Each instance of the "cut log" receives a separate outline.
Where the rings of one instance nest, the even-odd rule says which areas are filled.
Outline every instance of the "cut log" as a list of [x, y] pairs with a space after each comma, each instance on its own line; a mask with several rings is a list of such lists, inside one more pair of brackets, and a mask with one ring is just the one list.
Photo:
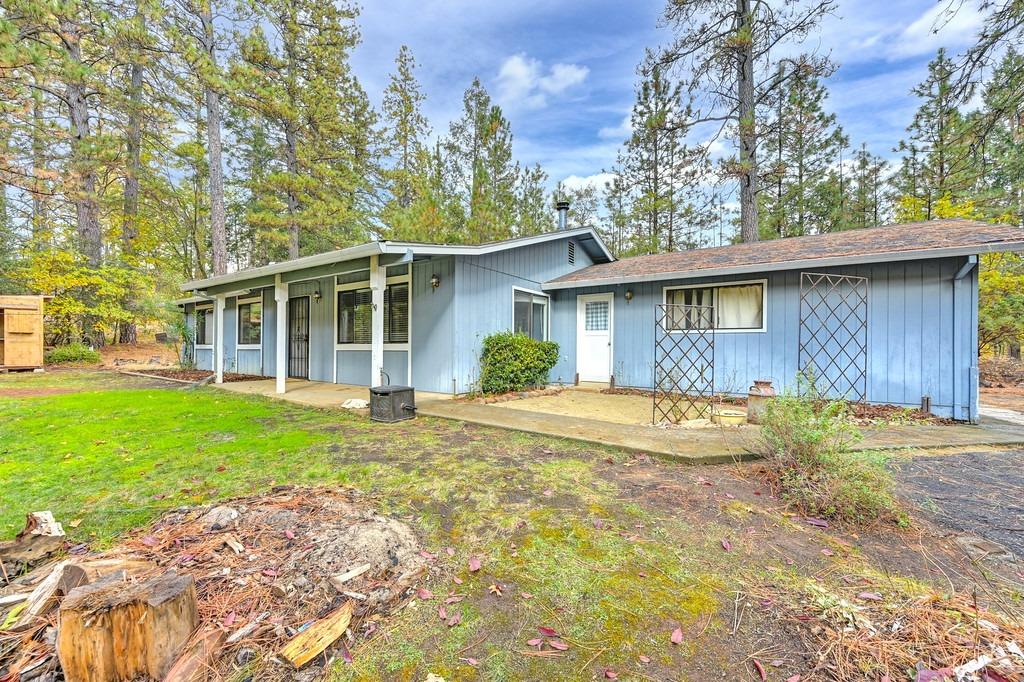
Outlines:
[[162, 682], [205, 682], [213, 677], [215, 658], [225, 638], [225, 631], [220, 628], [195, 634], [192, 641], [173, 665]]
[[59, 587], [65, 568], [71, 562], [66, 560], [54, 564], [50, 574], [32, 590], [25, 605], [11, 629], [16, 630], [21, 630], [37, 624], [37, 620], [46, 614], [56, 603], [56, 599], [59, 594]]
[[124, 573], [119, 571], [95, 583], [73, 589], [61, 603], [57, 647], [65, 678], [69, 682], [127, 681], [142, 677], [162, 679], [191, 637], [199, 622], [195, 587], [193, 577], [170, 572], [143, 581], [125, 584], [113, 578]]
[[157, 568], [155, 564], [147, 560], [128, 557], [111, 558], [70, 562], [65, 568], [59, 584], [60, 593], [67, 595], [73, 588], [96, 582], [113, 573], [120, 571], [131, 577], [138, 577]]
[[14, 574], [19, 565], [29, 565], [44, 559], [62, 548], [65, 540], [65, 533], [60, 523], [56, 522], [50, 511], [28, 513], [25, 528], [17, 534], [14, 540], [0, 542], [0, 562], [7, 574]]
[[352, 617], [354, 607], [352, 600], [347, 602], [327, 616], [315, 622], [286, 643], [279, 655], [293, 665], [296, 669], [300, 668], [320, 654], [341, 637], [348, 627]]

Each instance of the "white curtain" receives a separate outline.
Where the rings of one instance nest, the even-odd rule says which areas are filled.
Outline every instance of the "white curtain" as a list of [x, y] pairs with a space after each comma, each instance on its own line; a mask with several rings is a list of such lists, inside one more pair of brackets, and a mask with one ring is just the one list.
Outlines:
[[718, 329], [758, 329], [762, 327], [763, 313], [763, 289], [761, 284], [754, 284], [719, 288], [717, 305]]

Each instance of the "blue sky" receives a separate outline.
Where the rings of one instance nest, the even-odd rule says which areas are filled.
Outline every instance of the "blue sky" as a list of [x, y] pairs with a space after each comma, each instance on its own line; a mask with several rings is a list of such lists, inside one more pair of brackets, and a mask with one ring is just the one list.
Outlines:
[[[555, 182], [568, 179], [575, 184], [613, 165], [634, 95], [635, 69], [646, 49], [667, 41], [669, 35], [657, 25], [664, 5], [661, 0], [530, 0], [482, 2], [478, 0], [365, 0], [359, 22], [363, 39], [354, 56], [355, 68], [369, 94], [378, 102], [400, 44], [408, 44], [420, 65], [418, 76], [428, 97], [425, 109], [436, 133], [446, 133], [449, 121], [460, 114], [462, 94], [475, 75], [502, 106], [512, 124], [517, 159], [526, 163], [540, 162]], [[890, 157], [917, 105], [908, 91], [925, 76], [927, 64], [941, 45], [956, 53], [972, 42], [981, 18], [969, 0], [949, 21], [942, 14], [948, 5], [931, 0], [840, 0], [839, 9], [802, 48], [829, 52], [840, 68], [829, 80], [830, 104], [855, 146], [865, 141], [872, 152]]]

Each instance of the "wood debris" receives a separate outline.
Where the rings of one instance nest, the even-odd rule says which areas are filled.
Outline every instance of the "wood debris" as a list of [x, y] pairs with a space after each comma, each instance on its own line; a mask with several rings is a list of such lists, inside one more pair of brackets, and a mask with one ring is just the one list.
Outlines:
[[65, 540], [65, 534], [63, 528], [50, 511], [28, 513], [25, 526], [13, 540], [0, 542], [0, 563], [3, 569], [1, 573], [8, 576], [14, 574], [20, 566], [28, 566], [43, 560], [63, 548]]
[[[27, 670], [59, 672], [63, 663], [67, 680], [128, 679], [132, 675], [184, 682], [228, 678], [237, 667], [254, 665], [254, 680], [291, 680], [297, 665], [313, 669], [306, 674], [318, 674], [318, 667], [340, 646], [340, 656], [349, 655], [339, 638], [348, 631], [347, 640], [371, 635], [386, 615], [409, 602], [428, 564], [414, 532], [400, 521], [372, 513], [356, 492], [332, 489], [303, 489], [281, 485], [269, 494], [223, 502], [232, 514], [231, 528], [212, 528], [205, 517], [212, 508], [174, 510], [103, 555], [91, 555], [79, 548], [73, 557], [37, 567], [0, 592], [0, 636], [20, 643], [0, 650], [0, 680], [15, 679]], [[110, 657], [115, 637], [130, 655]], [[150, 589], [161, 595], [152, 601], [142, 596]], [[153, 653], [145, 658], [136, 652], [144, 649]], [[9, 633], [15, 622], [22, 629]]]
[[293, 665], [296, 669], [300, 668], [320, 654], [342, 636], [350, 624], [353, 613], [353, 601], [346, 601], [343, 605], [324, 618], [317, 621], [295, 636], [280, 650], [279, 655]]

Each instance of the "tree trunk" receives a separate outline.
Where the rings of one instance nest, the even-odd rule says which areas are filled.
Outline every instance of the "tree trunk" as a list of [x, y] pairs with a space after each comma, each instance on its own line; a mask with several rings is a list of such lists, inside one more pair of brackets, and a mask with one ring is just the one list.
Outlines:
[[[226, 214], [224, 200], [221, 129], [220, 94], [208, 82], [204, 89], [205, 93], [207, 121], [207, 143], [209, 160], [210, 210], [212, 253], [212, 275], [221, 275], [227, 272]], [[200, 0], [200, 19], [202, 23], [204, 46], [212, 69], [217, 68], [211, 0]]]
[[[34, 241], [41, 238], [46, 222], [46, 202], [43, 195], [47, 190], [46, 181], [42, 179], [46, 167], [45, 144], [43, 133], [45, 123], [41, 91], [37, 91], [33, 97], [33, 121], [32, 138], [33, 176], [32, 209], [32, 221], [31, 232]], [[38, 75], [35, 75], [36, 81], [38, 86]]]
[[[86, 89], [79, 76], [73, 74], [66, 86], [66, 94], [72, 138], [71, 142], [75, 184], [72, 198], [76, 211], [77, 234], [80, 248], [92, 268], [100, 267], [102, 259], [102, 238], [96, 194], [96, 173], [92, 163], [91, 155], [87, 148], [91, 134]], [[70, 19], [61, 19], [61, 32], [66, 37], [69, 60], [82, 69], [81, 28]]]
[[298, 174], [296, 131], [291, 123], [288, 122], [285, 133], [286, 146], [285, 150], [287, 170], [293, 181], [289, 183], [286, 195], [288, 242], [288, 253], [289, 259], [299, 258], [299, 227], [297, 215], [298, 209], [298, 199], [293, 185], [294, 179]]
[[738, 55], [738, 131], [740, 151], [740, 186], [741, 242], [755, 242], [759, 240], [758, 215], [756, 200], [757, 186], [755, 97], [753, 33], [751, 4], [750, 0], [737, 0], [736, 4], [739, 17], [739, 31], [741, 39], [737, 48]]
[[[138, 212], [140, 185], [142, 122], [142, 96], [143, 66], [138, 53], [130, 66], [129, 99], [129, 108], [127, 128], [127, 162], [123, 194], [122, 255], [128, 267], [133, 267], [130, 261], [135, 249], [135, 242], [138, 236]], [[116, 342], [121, 343], [137, 343], [137, 327], [134, 320], [118, 323]], [[135, 296], [130, 292], [123, 305], [126, 310], [135, 312]], [[137, 4], [134, 17], [144, 31], [145, 25], [141, 10]]]

